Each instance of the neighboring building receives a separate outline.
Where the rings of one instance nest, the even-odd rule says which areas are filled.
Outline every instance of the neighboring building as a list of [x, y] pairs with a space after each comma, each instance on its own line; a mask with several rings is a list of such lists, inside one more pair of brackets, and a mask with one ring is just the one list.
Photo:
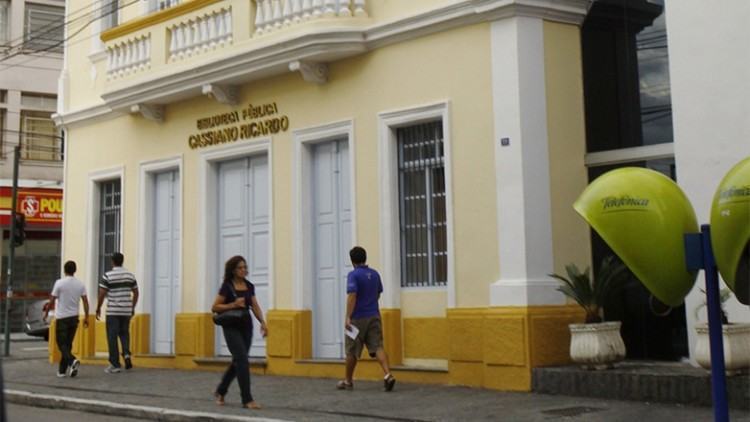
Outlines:
[[[123, 250], [127, 266], [136, 272], [142, 294], [133, 324], [133, 349], [139, 364], [190, 368], [210, 365], [228, 352], [209, 315], [227, 257], [245, 255], [272, 333], [266, 340], [256, 336], [250, 355], [265, 358], [267, 373], [340, 377], [343, 370], [343, 318], [349, 247], [358, 243], [368, 249], [370, 264], [382, 272], [385, 288], [381, 301], [387, 349], [403, 380], [462, 384], [512, 390], [530, 390], [532, 367], [568, 362], [568, 324], [583, 318], [577, 307], [567, 304], [549, 275], [572, 261], [585, 266], [608, 253], [571, 206], [592, 177], [623, 162], [656, 168], [674, 177], [674, 157], [663, 7], [647, 1], [588, 0], [415, 0], [396, 2], [353, 0], [194, 0], [186, 2], [146, 2], [114, 8], [103, 0], [104, 16], [80, 33], [92, 41], [68, 43], [57, 121], [66, 131], [64, 259], [75, 259], [92, 296], [113, 252]], [[685, 311], [680, 309], [640, 347], [638, 329], [649, 322], [625, 320], [633, 357], [675, 359], [687, 354]], [[611, 308], [622, 315], [640, 313], [649, 296], [636, 285]], [[81, 334], [75, 345], [83, 357], [107, 350], [101, 328]], [[365, 362], [361, 377], [378, 377], [376, 362]], [[68, 0], [70, 11], [90, 4], [81, 0]], [[652, 343], [667, 338], [671, 344]]]
[[[671, 63], [670, 70], [674, 115], [675, 158], [678, 182], [694, 206], [699, 223], [709, 223], [712, 200], [721, 179], [736, 163], [750, 155], [750, 126], [747, 117], [750, 113], [750, 59], [745, 55], [737, 53], [746, 50], [745, 40], [750, 38], [750, 28], [746, 25], [750, 17], [750, 2], [723, 2], [719, 8], [699, 0], [667, 1], [667, 30]], [[695, 287], [686, 300], [690, 346], [695, 344], [695, 319], [693, 310], [705, 300], [703, 277], [699, 277]], [[729, 322], [750, 322], [750, 309], [732, 297], [726, 304]], [[705, 309], [699, 317], [701, 321], [706, 322]]]
[[63, 60], [63, 49], [65, 2], [61, 0], [0, 0], [0, 147], [0, 217], [2, 261], [0, 272], [3, 284], [2, 293], [4, 298], [9, 249], [10, 214], [12, 201], [13, 153], [15, 145], [20, 145], [18, 212], [26, 216], [26, 241], [16, 251], [14, 274], [14, 299], [12, 321], [13, 328], [18, 329], [28, 300], [47, 296], [60, 271], [63, 160], [62, 133], [56, 128], [51, 116], [56, 110], [58, 81]]

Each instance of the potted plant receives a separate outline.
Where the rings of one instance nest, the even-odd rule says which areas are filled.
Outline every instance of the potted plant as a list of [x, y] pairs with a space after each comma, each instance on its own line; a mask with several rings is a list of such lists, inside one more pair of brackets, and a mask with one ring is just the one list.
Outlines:
[[589, 267], [582, 273], [574, 263], [566, 266], [567, 277], [556, 274], [549, 275], [560, 281], [561, 285], [557, 290], [578, 303], [584, 309], [586, 316], [584, 324], [569, 324], [571, 336], [570, 356], [573, 361], [580, 364], [587, 369], [603, 369], [611, 367], [613, 363], [622, 360], [625, 356], [625, 346], [620, 333], [621, 321], [604, 322], [602, 316], [603, 307], [608, 298], [623, 287], [627, 275], [626, 267], [612, 256], [603, 259], [599, 273], [595, 280], [591, 279]]
[[[729, 323], [724, 307], [725, 302], [732, 296], [732, 291], [724, 287], [720, 292], [722, 331], [726, 375], [731, 375], [743, 372], [750, 367], [750, 324], [744, 323]], [[710, 371], [711, 367], [710, 348], [710, 343], [708, 331], [708, 324], [704, 322], [698, 322], [695, 327], [696, 333], [696, 344], [694, 354], [697, 363], [702, 367]], [[699, 321], [699, 311], [707, 305], [705, 301], [694, 309], [695, 320]]]

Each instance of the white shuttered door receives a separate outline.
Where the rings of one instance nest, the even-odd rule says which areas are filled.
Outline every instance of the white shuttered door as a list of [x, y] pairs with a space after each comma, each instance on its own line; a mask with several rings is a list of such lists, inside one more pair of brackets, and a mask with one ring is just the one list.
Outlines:
[[[219, 250], [220, 261], [217, 266], [220, 270], [214, 290], [218, 292], [223, 274], [225, 261], [235, 255], [242, 255], [247, 261], [249, 273], [248, 278], [255, 285], [256, 297], [264, 312], [268, 311], [269, 297], [268, 293], [269, 277], [269, 198], [268, 160], [266, 156], [255, 156], [223, 162], [219, 166], [218, 188], [219, 206], [218, 214]], [[256, 320], [253, 341], [250, 356], [265, 357], [265, 340], [262, 336]], [[229, 355], [221, 330], [217, 330], [217, 349], [220, 355]]]
[[180, 202], [179, 181], [179, 174], [176, 170], [156, 174], [154, 179], [153, 250], [153, 277], [154, 299], [152, 327], [153, 337], [152, 350], [157, 354], [174, 354], [174, 323], [180, 300], [181, 291], [178, 259], [180, 240], [180, 221], [179, 206]]
[[351, 207], [348, 145], [346, 141], [339, 140], [318, 144], [313, 147], [313, 175], [311, 188], [313, 193], [313, 215], [314, 239], [312, 252], [315, 272], [314, 277], [314, 330], [315, 356], [322, 358], [340, 358], [344, 356], [344, 322], [346, 287], [346, 275], [352, 268], [347, 254], [351, 244]]

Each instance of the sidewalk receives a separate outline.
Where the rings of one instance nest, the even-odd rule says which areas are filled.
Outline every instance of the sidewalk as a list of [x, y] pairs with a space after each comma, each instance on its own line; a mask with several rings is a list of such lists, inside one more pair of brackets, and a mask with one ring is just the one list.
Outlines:
[[[542, 421], [557, 420], [580, 421], [713, 421], [711, 408], [518, 393], [505, 393], [479, 389], [398, 383], [393, 393], [382, 392], [382, 383], [355, 381], [355, 391], [338, 391], [334, 389], [335, 380], [252, 375], [253, 396], [264, 408], [258, 412], [241, 409], [236, 382], [231, 386], [225, 407], [218, 407], [213, 402], [211, 394], [219, 379], [221, 373], [211, 372], [137, 368], [126, 373], [108, 375], [103, 372], [103, 366], [83, 365], [77, 378], [55, 378], [56, 367], [41, 359], [19, 359], [13, 358], [2, 361], [7, 401], [33, 406], [75, 409], [131, 417], [141, 420], [199, 421], [228, 420], [338, 421]], [[750, 412], [731, 411], [732, 421], [750, 421]]]

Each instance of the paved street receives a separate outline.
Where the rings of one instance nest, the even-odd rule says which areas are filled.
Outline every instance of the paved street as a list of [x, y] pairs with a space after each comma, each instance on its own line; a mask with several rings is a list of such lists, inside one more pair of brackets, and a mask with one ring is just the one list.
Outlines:
[[[46, 361], [42, 342], [13, 343], [12, 358], [3, 361], [5, 389], [93, 401], [136, 405], [205, 413], [299, 421], [499, 421], [543, 421], [556, 420], [581, 421], [712, 421], [712, 410], [708, 408], [517, 393], [504, 393], [479, 389], [399, 383], [392, 394], [381, 392], [381, 383], [357, 381], [355, 391], [335, 391], [334, 380], [267, 376], [252, 376], [253, 394], [265, 409], [251, 413], [239, 407], [239, 394], [235, 383], [231, 388], [224, 408], [213, 404], [211, 393], [220, 376], [217, 372], [166, 370], [137, 368], [126, 374], [106, 375], [102, 366], [84, 365], [76, 379], [54, 377], [55, 368]], [[733, 411], [731, 420], [750, 422], [750, 413]], [[26, 416], [31, 410], [25, 407], [14, 407], [13, 414]], [[74, 414], [66, 411], [59, 413], [63, 418]], [[40, 410], [40, 418], [47, 414]]]
[[62, 411], [58, 409], [49, 409], [11, 404], [8, 407], [7, 417], [10, 422], [21, 421], [32, 422], [43, 421], [68, 422], [125, 422], [132, 421], [132, 418], [108, 416], [76, 411]]

